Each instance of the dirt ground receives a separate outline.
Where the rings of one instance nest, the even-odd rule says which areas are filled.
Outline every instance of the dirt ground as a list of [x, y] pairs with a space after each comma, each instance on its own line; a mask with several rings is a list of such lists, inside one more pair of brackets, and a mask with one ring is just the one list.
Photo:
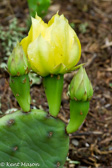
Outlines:
[[[59, 15], [63, 13], [70, 23], [74, 28], [81, 42], [82, 48], [82, 54], [81, 58], [80, 63], [86, 63], [85, 67], [89, 77], [93, 85], [94, 91], [94, 95], [91, 101], [90, 105], [90, 109], [85, 121], [78, 131], [70, 135], [70, 145], [68, 157], [70, 160], [66, 161], [65, 168], [112, 168], [112, 0], [79, 0], [53, 0], [48, 12], [47, 16], [45, 17], [45, 21], [48, 21], [52, 15], [59, 11]], [[5, 29], [9, 25], [12, 18], [16, 17], [18, 20], [18, 26], [25, 27], [26, 25], [26, 20], [29, 13], [27, 4], [25, 0], [0, 0], [0, 23]], [[0, 115], [2, 116], [8, 109], [13, 108], [19, 108], [19, 107], [12, 93], [8, 83], [9, 77], [8, 73], [2, 68], [0, 68], [0, 87], [1, 111]], [[31, 93], [32, 101], [31, 106], [35, 106], [37, 108], [42, 108], [48, 112], [48, 105], [45, 96], [44, 90], [41, 82], [37, 86], [36, 84], [31, 87]], [[64, 90], [62, 100], [61, 108], [59, 116], [65, 123], [68, 123], [69, 115], [69, 99], [66, 94], [68, 86], [72, 78], [74, 73], [70, 73], [65, 75]], [[3, 62], [3, 58], [5, 57], [3, 49], [0, 42], [0, 61]]]

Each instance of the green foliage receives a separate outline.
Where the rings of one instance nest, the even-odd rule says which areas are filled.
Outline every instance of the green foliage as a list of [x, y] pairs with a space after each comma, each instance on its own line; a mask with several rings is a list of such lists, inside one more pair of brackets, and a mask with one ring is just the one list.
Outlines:
[[71, 22], [70, 25], [74, 30], [75, 27], [75, 23]]
[[50, 0], [27, 0], [28, 2], [29, 9], [30, 11], [30, 15], [34, 17], [35, 17], [36, 12], [39, 16], [41, 16], [42, 17], [46, 15], [48, 8], [50, 5]]
[[[7, 56], [11, 55], [12, 51], [12, 50], [16, 45], [17, 41], [19, 41], [24, 37], [23, 33], [26, 29], [27, 28], [22, 28], [18, 26], [18, 23], [16, 18], [14, 18], [10, 24], [9, 27], [6, 27], [0, 26], [0, 38], [1, 46], [3, 49], [3, 53]], [[5, 57], [2, 59], [7, 60], [8, 57]]]
[[37, 84], [36, 85], [42, 84], [41, 83], [42, 79], [39, 75], [35, 74], [37, 73], [29, 72], [29, 74], [28, 74], [31, 82], [30, 86]]
[[5, 163], [9, 162], [13, 164], [17, 163], [21, 164], [18, 166], [11, 166], [14, 167], [21, 167], [23, 168], [26, 167], [21, 165], [23, 163], [38, 164], [38, 166], [33, 166], [31, 167], [48, 168], [63, 168], [64, 162], [65, 162], [68, 151], [69, 145], [69, 137], [65, 132], [65, 125], [61, 120], [52, 118], [52, 117], [47, 118], [47, 113], [41, 110], [32, 110], [32, 112], [27, 113], [23, 113], [20, 111], [15, 112], [11, 114], [9, 114], [1, 118], [0, 121], [0, 162], [4, 162]]
[[84, 34], [85, 33], [86, 33], [88, 25], [88, 23], [86, 21], [85, 23], [81, 23], [79, 26], [79, 28], [80, 32]]
[[109, 85], [112, 89], [112, 83], [109, 83]]
[[4, 70], [5, 72], [7, 69], [7, 64], [3, 62], [3, 63], [0, 64], [0, 68]]
[[67, 162], [68, 160], [69, 164], [75, 164], [73, 165], [80, 164], [80, 162], [79, 161], [71, 160], [71, 159], [67, 157]]

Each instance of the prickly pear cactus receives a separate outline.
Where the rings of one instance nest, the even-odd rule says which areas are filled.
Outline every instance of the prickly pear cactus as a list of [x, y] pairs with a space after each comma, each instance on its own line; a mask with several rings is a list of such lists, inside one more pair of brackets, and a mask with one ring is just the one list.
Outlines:
[[[61, 120], [52, 118], [53, 117], [47, 117], [47, 116], [46, 112], [39, 110], [32, 110], [32, 111], [28, 113], [24, 113], [20, 111], [14, 112], [16, 113], [9, 114], [5, 116], [0, 119], [0, 162], [4, 162], [4, 163], [8, 162], [16, 164], [18, 161], [19, 167], [25, 167], [25, 165], [25, 164], [31, 163], [35, 165], [31, 167], [36, 167], [35, 164], [38, 164], [37, 167], [42, 168], [58, 168], [56, 167], [62, 168], [65, 162], [69, 146], [69, 140], [68, 136], [65, 132], [65, 126], [63, 122]], [[18, 166], [16, 166], [15, 164], [15, 168]]]

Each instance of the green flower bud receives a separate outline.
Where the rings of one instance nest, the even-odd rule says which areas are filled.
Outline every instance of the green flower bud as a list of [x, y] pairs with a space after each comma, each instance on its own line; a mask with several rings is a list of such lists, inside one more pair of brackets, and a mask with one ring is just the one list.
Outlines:
[[13, 51], [8, 60], [8, 65], [7, 63], [8, 69], [8, 71], [10, 75], [10, 79], [9, 83], [13, 93], [17, 100], [20, 106], [24, 112], [26, 112], [30, 111], [30, 104], [31, 100], [30, 93], [30, 84], [28, 74], [29, 71], [28, 60], [23, 50], [22, 46], [18, 43], [17, 44]]
[[70, 97], [72, 100], [81, 101], [88, 101], [92, 98], [93, 94], [93, 89], [90, 81], [84, 68], [81, 66], [78, 72], [73, 78], [69, 87], [69, 93]]
[[68, 133], [71, 133], [76, 131], [80, 126], [83, 122], [89, 110], [89, 106], [90, 102], [89, 102], [92, 97], [93, 93], [93, 89], [90, 81], [86, 73], [85, 69], [81, 66], [78, 72], [73, 78], [70, 85], [69, 86], [69, 90], [70, 100], [70, 121], [66, 128]]
[[7, 63], [8, 67], [8, 71], [11, 76], [19, 76], [27, 74], [29, 70], [28, 64], [28, 60], [23, 50], [22, 46], [18, 43], [17, 44], [13, 51], [8, 60], [8, 65]]

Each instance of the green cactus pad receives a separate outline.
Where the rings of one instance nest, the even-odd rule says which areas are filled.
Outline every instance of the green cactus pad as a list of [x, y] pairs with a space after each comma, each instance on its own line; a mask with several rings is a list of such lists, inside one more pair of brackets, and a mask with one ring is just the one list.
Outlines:
[[[58, 119], [54, 119], [53, 117], [47, 117], [47, 115], [44, 111], [40, 110], [32, 110], [32, 111], [28, 113], [24, 113], [20, 111], [14, 112], [16, 113], [9, 114], [5, 116], [0, 119], [0, 162], [4, 162], [5, 164], [5, 168], [8, 163], [12, 164], [14, 168], [19, 167], [25, 167], [25, 163], [27, 168], [29, 167], [50, 168], [63, 168], [64, 162], [65, 162], [69, 146], [69, 140], [68, 136], [65, 132], [65, 125], [62, 121]], [[32, 164], [34, 166], [29, 166], [28, 164]], [[19, 166], [15, 164], [19, 164]]]

